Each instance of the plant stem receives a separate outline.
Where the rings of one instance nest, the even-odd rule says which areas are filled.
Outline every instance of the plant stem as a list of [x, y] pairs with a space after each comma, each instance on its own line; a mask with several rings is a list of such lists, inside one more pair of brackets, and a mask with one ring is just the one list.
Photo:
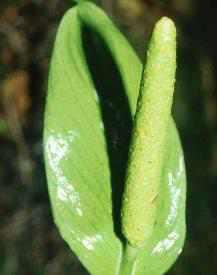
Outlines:
[[132, 275], [134, 274], [134, 270], [137, 256], [140, 249], [132, 247], [129, 243], [127, 243], [124, 249], [123, 256], [120, 268], [119, 275]]

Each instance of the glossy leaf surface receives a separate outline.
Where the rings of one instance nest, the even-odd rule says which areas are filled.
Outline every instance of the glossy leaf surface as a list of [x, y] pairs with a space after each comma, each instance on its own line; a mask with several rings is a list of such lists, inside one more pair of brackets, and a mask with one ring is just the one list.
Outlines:
[[[46, 110], [44, 140], [46, 167], [49, 190], [55, 221], [63, 237], [90, 273], [110, 275], [119, 274], [120, 265], [122, 260], [124, 244], [120, 230], [120, 209], [129, 142], [139, 89], [142, 65], [138, 58], [126, 40], [102, 11], [94, 5], [84, 1], [66, 13], [59, 28], [52, 58], [49, 80], [49, 89]], [[182, 151], [176, 129], [171, 119], [165, 151], [164, 168], [162, 172], [162, 180], [158, 203], [157, 221], [152, 236], [140, 252], [135, 265], [135, 274], [161, 274], [165, 273], [180, 253], [183, 245], [185, 230], [185, 171]]]

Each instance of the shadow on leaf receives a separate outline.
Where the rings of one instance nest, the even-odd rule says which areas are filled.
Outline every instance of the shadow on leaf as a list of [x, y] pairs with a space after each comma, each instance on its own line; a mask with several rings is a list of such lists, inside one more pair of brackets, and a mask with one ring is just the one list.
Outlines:
[[104, 124], [107, 149], [111, 174], [111, 183], [113, 206], [113, 214], [114, 230], [119, 238], [123, 239], [121, 231], [121, 219], [120, 215], [121, 211], [121, 205], [124, 186], [124, 181], [127, 162], [132, 125], [132, 119], [128, 100], [118, 68], [114, 61], [110, 51], [100, 36], [88, 27], [84, 26], [82, 32], [82, 40], [88, 66], [96, 89], [99, 97], [102, 117]]

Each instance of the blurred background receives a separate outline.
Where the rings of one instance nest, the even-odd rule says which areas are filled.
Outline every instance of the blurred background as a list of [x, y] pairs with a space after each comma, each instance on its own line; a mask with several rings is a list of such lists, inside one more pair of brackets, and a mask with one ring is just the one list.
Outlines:
[[[43, 120], [45, 101], [47, 90], [47, 82], [49, 62], [57, 27], [65, 11], [73, 5], [73, 1], [65, 0], [2, 0], [0, 4], [0, 220], [0, 275], [74, 275], [88, 274], [61, 238], [53, 222], [47, 190], [43, 158], [42, 142]], [[187, 207], [187, 237], [183, 253], [167, 275], [217, 275], [217, 33], [217, 0], [99, 0], [98, 4], [102, 6], [127, 37], [141, 58], [143, 58], [148, 38], [155, 22], [159, 17], [166, 15], [172, 17], [176, 22], [178, 30], [178, 64], [174, 114], [181, 137], [185, 154], [188, 180]]]

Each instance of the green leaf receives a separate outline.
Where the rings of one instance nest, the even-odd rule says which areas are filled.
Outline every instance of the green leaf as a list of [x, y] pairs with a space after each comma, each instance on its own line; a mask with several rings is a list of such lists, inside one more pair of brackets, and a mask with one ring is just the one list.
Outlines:
[[[120, 211], [132, 122], [136, 107], [142, 70], [142, 64], [126, 40], [104, 13], [93, 4], [85, 1], [66, 13], [59, 27], [52, 58], [49, 79], [49, 85], [45, 119], [44, 140], [46, 168], [49, 191], [54, 217], [61, 234], [68, 244], [91, 274], [100, 274], [110, 275], [119, 274], [121, 264], [125, 259], [125, 244], [120, 228]], [[149, 275], [161, 274], [165, 273], [180, 253], [183, 245], [185, 232], [185, 171], [182, 150], [176, 130], [171, 118], [165, 147], [164, 161], [159, 195], [157, 199], [157, 218], [153, 233], [139, 253], [134, 266], [134, 274]]]

